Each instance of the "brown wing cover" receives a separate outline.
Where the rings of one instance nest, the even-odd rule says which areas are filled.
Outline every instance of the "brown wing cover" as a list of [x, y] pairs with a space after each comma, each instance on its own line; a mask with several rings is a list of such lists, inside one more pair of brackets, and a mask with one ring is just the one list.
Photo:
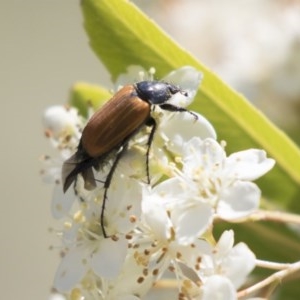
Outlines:
[[84, 150], [92, 157], [98, 157], [107, 152], [111, 151], [142, 125], [148, 119], [150, 112], [150, 104], [137, 97], [134, 86], [130, 85], [126, 85], [120, 90], [103, 106], [93, 115], [86, 126], [83, 131], [81, 140]]

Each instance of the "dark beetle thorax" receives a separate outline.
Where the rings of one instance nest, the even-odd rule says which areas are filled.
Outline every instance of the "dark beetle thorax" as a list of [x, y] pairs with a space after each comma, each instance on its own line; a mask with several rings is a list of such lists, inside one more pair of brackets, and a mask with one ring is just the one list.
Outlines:
[[143, 81], [141, 82], [135, 84], [137, 85], [135, 85], [138, 96], [139, 97], [145, 101], [149, 102], [151, 104], [158, 104], [156, 105], [162, 104], [169, 100], [172, 96], [178, 92], [182, 91], [177, 87], [168, 83], [157, 81]]

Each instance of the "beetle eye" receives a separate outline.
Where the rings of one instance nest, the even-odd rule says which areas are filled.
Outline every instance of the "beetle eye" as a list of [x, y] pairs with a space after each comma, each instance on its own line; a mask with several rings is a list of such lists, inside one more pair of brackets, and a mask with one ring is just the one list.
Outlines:
[[187, 97], [188, 96], [188, 92], [185, 91], [173, 85], [169, 85], [169, 90], [172, 96], [173, 95], [177, 93], [181, 93], [183, 96]]
[[180, 89], [175, 86], [171, 85], [168, 86], [168, 87], [171, 94], [173, 95], [181, 91]]

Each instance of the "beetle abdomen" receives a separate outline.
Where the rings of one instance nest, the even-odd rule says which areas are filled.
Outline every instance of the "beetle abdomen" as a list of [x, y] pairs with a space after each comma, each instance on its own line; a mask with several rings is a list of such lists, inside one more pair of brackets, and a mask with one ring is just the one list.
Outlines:
[[125, 140], [133, 134], [139, 128], [143, 125], [150, 115], [150, 106], [148, 102], [144, 101], [137, 96], [135, 88], [131, 85], [127, 85], [115, 94], [100, 110], [95, 113], [86, 126], [83, 131], [81, 140], [83, 149], [92, 157], [98, 157], [116, 148]]

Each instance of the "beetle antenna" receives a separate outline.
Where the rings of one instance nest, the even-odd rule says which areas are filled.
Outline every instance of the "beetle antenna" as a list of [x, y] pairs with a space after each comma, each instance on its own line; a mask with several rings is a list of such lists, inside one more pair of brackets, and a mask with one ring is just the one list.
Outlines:
[[194, 117], [195, 121], [199, 120], [198, 119], [198, 116], [194, 113], [193, 112], [186, 109], [182, 107], [178, 106], [168, 103], [163, 103], [165, 104], [161, 104], [158, 106], [164, 110], [166, 110], [172, 112], [186, 112], [190, 114]]

